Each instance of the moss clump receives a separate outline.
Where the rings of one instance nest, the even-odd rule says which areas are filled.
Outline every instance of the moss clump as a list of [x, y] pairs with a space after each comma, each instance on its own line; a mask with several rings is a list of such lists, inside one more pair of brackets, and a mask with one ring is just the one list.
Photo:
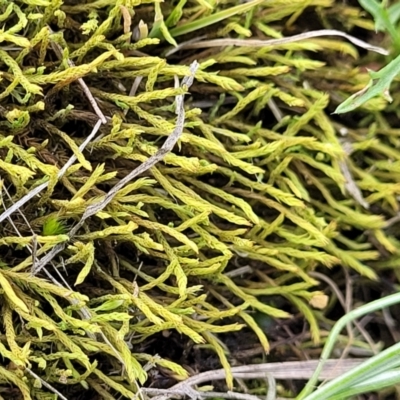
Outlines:
[[[297, 330], [301, 320], [308, 322], [311, 344], [317, 349], [333, 322], [321, 314], [327, 300], [313, 271], [340, 265], [370, 281], [398, 262], [399, 246], [397, 230], [385, 221], [397, 215], [400, 172], [399, 130], [391, 123], [399, 98], [389, 108], [382, 99], [373, 99], [359, 111], [360, 119], [335, 119], [329, 114], [353, 91], [369, 81], [356, 47], [337, 37], [265, 42], [262, 46], [246, 43], [243, 38], [278, 39], [301, 32], [311, 15], [317, 29], [343, 23], [348, 31], [356, 27], [372, 32], [374, 24], [360, 15], [357, 9], [327, 1], [216, 2], [212, 0], [168, 2], [113, 0], [83, 2], [34, 0], [4, 1], [1, 6], [2, 32], [0, 98], [0, 166], [2, 176], [0, 300], [4, 322], [0, 332], [0, 380], [16, 399], [20, 392], [24, 399], [43, 399], [52, 389], [71, 399], [98, 395], [105, 399], [132, 398], [142, 384], [163, 387], [155, 368], [178, 381], [188, 376], [190, 360], [200, 370], [223, 365], [228, 388], [233, 388], [230, 350], [237, 349], [237, 331], [268, 354], [272, 332], [258, 324], [263, 315]], [[159, 150], [176, 126], [176, 99], [186, 93], [184, 130], [175, 148], [139, 178], [125, 184], [105, 207], [82, 222], [86, 210], [104, 200], [115, 185]], [[177, 86], [176, 81], [188, 76], [193, 59], [200, 63], [191, 88]], [[294, 355], [290, 346], [282, 348], [283, 360]], [[207, 356], [220, 360], [207, 366]], [[195, 361], [198, 348], [205, 357]], [[337, 299], [332, 296], [328, 307], [334, 307]]]

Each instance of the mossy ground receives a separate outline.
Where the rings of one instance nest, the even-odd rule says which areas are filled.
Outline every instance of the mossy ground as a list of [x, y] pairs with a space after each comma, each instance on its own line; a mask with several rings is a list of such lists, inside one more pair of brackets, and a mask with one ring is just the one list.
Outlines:
[[[1, 2], [0, 161], [2, 192], [0, 236], [0, 278], [3, 325], [0, 329], [0, 395], [5, 399], [48, 399], [53, 391], [43, 385], [45, 381], [68, 399], [132, 398], [140, 386], [166, 388], [194, 373], [225, 367], [226, 382], [215, 382], [215, 389], [243, 391], [245, 386], [234, 381], [229, 366], [264, 362], [318, 359], [323, 343], [336, 320], [347, 310], [398, 289], [400, 163], [397, 82], [392, 89], [392, 104], [378, 97], [348, 116], [332, 116], [337, 105], [368, 83], [367, 67], [377, 69], [385, 63], [384, 57], [354, 46], [343, 38], [330, 35], [261, 46], [225, 43], [218, 46], [191, 42], [171, 53], [173, 46], [190, 40], [237, 39], [277, 39], [320, 29], [337, 29], [376, 45], [389, 46], [384, 36], [375, 34], [373, 21], [355, 3], [327, 0], [281, 0], [248, 2], [200, 0], [164, 2], [132, 0], [64, 1], [53, 0], [5, 1]], [[349, 327], [336, 347], [336, 357], [366, 356], [397, 340], [398, 334], [389, 313], [370, 316], [366, 327]], [[69, 234], [90, 206], [100, 201], [124, 177], [155, 154], [176, 126], [176, 98], [185, 93], [185, 127], [177, 145], [163, 160], [121, 189], [107, 206], [89, 218], [72, 238]], [[106, 120], [82, 152], [79, 148], [100, 120], [79, 81], [81, 77]], [[191, 88], [177, 88], [174, 79], [183, 80], [195, 59], [200, 65]], [[304, 382], [279, 381], [279, 396], [296, 396]], [[246, 381], [250, 393], [265, 395], [265, 381]], [[41, 259], [61, 242], [63, 249], [38, 272]], [[42, 184], [47, 187], [11, 212], [6, 211]], [[59, 171], [75, 155], [75, 160], [60, 178]]]

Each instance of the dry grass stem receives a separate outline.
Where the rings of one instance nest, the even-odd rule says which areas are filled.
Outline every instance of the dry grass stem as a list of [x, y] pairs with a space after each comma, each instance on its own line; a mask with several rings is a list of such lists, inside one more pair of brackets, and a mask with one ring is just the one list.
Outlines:
[[339, 36], [345, 38], [355, 45], [366, 50], [375, 52], [379, 54], [385, 55], [389, 54], [388, 50], [378, 46], [374, 46], [341, 31], [330, 29], [311, 31], [289, 37], [274, 39], [263, 40], [253, 39], [235, 39], [231, 38], [227, 39], [222, 39], [202, 40], [199, 38], [197, 42], [192, 40], [182, 43], [166, 53], [167, 57], [181, 50], [188, 49], [193, 49], [230, 46], [255, 47], [277, 46], [309, 39], [318, 37], [331, 36]]

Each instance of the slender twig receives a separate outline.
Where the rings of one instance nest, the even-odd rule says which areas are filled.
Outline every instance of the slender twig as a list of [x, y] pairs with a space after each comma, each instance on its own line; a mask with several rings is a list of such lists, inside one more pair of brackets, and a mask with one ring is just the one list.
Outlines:
[[[143, 78], [143, 76], [137, 76], [134, 81], [131, 87], [129, 94], [130, 97], [134, 97], [136, 93]], [[129, 108], [126, 108], [124, 111], [124, 115], [126, 116], [129, 110]]]
[[266, 379], [268, 383], [268, 390], [266, 398], [266, 400], [275, 400], [276, 398], [276, 381], [272, 375], [273, 374], [268, 373], [267, 375], [266, 373]]
[[[217, 398], [223, 398], [237, 400], [261, 400], [258, 396], [248, 394], [229, 391], [225, 392], [201, 391], [197, 391], [193, 389], [189, 390], [183, 389], [179, 390], [159, 389], [155, 389], [141, 388], [145, 393], [149, 395], [153, 395], [157, 394], [157, 400], [166, 400], [175, 397], [181, 398], [182, 397], [189, 397], [192, 399]], [[275, 400], [276, 396], [271, 399]]]
[[65, 400], [69, 400], [64, 396], [56, 389], [31, 370], [29, 368], [25, 368], [26, 371], [33, 377], [41, 382], [41, 384], [57, 395], [60, 399]]
[[[25, 216], [19, 208], [18, 212], [24, 221], [26, 225], [32, 234], [32, 249], [29, 244], [26, 249], [31, 253], [32, 259], [32, 268], [34, 268], [37, 258], [37, 247], [41, 245], [37, 241], [37, 237], [31, 226], [29, 222]], [[12, 217], [8, 217], [8, 221], [13, 228], [16, 233], [19, 237], [23, 237], [11, 218]], [[45, 271], [51, 281], [58, 286], [62, 287], [62, 286], [45, 268]], [[10, 202], [13, 202], [12, 198], [7, 189], [5, 187], [3, 192], [5, 192]], [[4, 208], [5, 208], [5, 203], [4, 205], [3, 197], [1, 197], [1, 201]]]
[[231, 39], [233, 38], [207, 40], [194, 42], [190, 41], [182, 43], [165, 54], [167, 57], [183, 49], [207, 48], [214, 47], [232, 46], [253, 47], [257, 47], [276, 46], [300, 41], [323, 36], [340, 36], [345, 38], [356, 45], [367, 50], [376, 52], [387, 56], [390, 53], [386, 49], [376, 46], [370, 44], [338, 30], [327, 29], [325, 30], [320, 30], [307, 32], [289, 37], [265, 40], [249, 39]]
[[267, 103], [272, 113], [278, 122], [282, 122], [280, 121], [284, 118], [283, 117], [282, 113], [275, 101], [271, 98]]
[[[101, 123], [106, 124], [107, 120], [97, 104], [97, 103], [83, 79], [79, 77], [78, 82], [81, 86], [83, 91], [88, 99], [99, 119], [88, 138], [87, 138], [78, 149], [82, 152], [87, 145], [97, 132], [100, 127]], [[3, 212], [0, 216], [0, 223], [21, 207], [28, 201], [42, 191], [48, 187], [48, 181], [30, 191], [28, 194], [18, 201], [11, 207]], [[59, 172], [58, 175], [58, 180], [62, 177], [68, 168], [76, 161], [76, 157], [73, 155]], [[60, 46], [56, 42], [52, 42], [51, 44], [54, 51], [61, 60], [62, 58], [62, 50]], [[67, 61], [70, 66], [74, 66], [74, 63], [68, 59]], [[48, 25], [49, 33], [54, 33]]]
[[[36, 253], [35, 246], [41, 245], [37, 243], [36, 236], [29, 222], [21, 211], [22, 210], [17, 210], [22, 217], [27, 226], [33, 234], [34, 241], [33, 242], [33, 250], [28, 246], [28, 250], [32, 253], [33, 267], [36, 259]], [[115, 348], [105, 335], [100, 328], [99, 333], [104, 341], [110, 348], [113, 352], [117, 359], [120, 361], [124, 368], [126, 368], [125, 363]], [[92, 316], [88, 308], [86, 307], [81, 307], [77, 310], [83, 320], [89, 320]], [[44, 266], [43, 270], [51, 281], [56, 285], [60, 287], [64, 288], [50, 273]], [[53, 263], [52, 264], [54, 269], [61, 279], [65, 285], [65, 287], [72, 291], [71, 287], [69, 285], [65, 280]], [[11, 219], [11, 218], [8, 219], [16, 232], [18, 236], [23, 237], [19, 231]], [[79, 302], [78, 300], [70, 298], [66, 298], [71, 304], [76, 306]], [[96, 337], [93, 333], [86, 331], [87, 334], [92, 340], [97, 341]], [[10, 200], [12, 201], [11, 197], [6, 189], [4, 188], [5, 191]], [[1, 200], [4, 204], [2, 197]]]
[[[73, 235], [80, 229], [86, 219], [102, 210], [112, 201], [115, 196], [126, 184], [139, 175], [140, 175], [151, 168], [163, 159], [173, 148], [182, 134], [185, 120], [184, 99], [184, 95], [178, 95], [176, 98], [176, 108], [177, 120], [175, 129], [168, 137], [160, 149], [152, 156], [132, 171], [125, 177], [118, 182], [105, 196], [102, 200], [88, 207], [85, 211], [79, 223], [71, 230], [70, 234]], [[190, 87], [192, 84], [194, 79], [194, 75], [199, 66], [196, 60], [190, 67], [190, 75], [183, 78], [182, 82], [182, 86]]]
[[[277, 379], [296, 379], [303, 380], [311, 377], [315, 368], [318, 364], [318, 360], [312, 360], [308, 361], [258, 364], [230, 368], [234, 378], [251, 379], [262, 379], [267, 377], [269, 386], [270, 384], [273, 390], [273, 381]], [[152, 400], [163, 400], [177, 396], [186, 396], [193, 397], [198, 395], [198, 398], [207, 397], [206, 392], [194, 390], [193, 386], [212, 381], [225, 379], [227, 372], [223, 369], [204, 372], [191, 377], [175, 385], [168, 389], [140, 388], [144, 393], [150, 396], [155, 396]], [[328, 360], [325, 364], [319, 379], [332, 379], [339, 376], [362, 363], [365, 359], [350, 359], [346, 360]], [[237, 399], [244, 399], [243, 394], [235, 393], [235, 395], [243, 397], [234, 397]]]
[[339, 167], [345, 179], [345, 187], [348, 192], [354, 199], [359, 204], [363, 207], [368, 210], [370, 206], [364, 198], [360, 189], [357, 185], [353, 177], [349, 167], [350, 154], [354, 151], [353, 146], [347, 141], [344, 139], [341, 141], [342, 147], [346, 154], [346, 159], [339, 161]]
[[[36, 260], [36, 253], [35, 246], [40, 245], [37, 241], [33, 230], [29, 222], [21, 211], [22, 210], [17, 210], [22, 217], [27, 226], [33, 234], [33, 250], [28, 246], [28, 250], [32, 253], [33, 265], [32, 269]], [[102, 331], [103, 330], [99, 329], [99, 334], [103, 340], [111, 349], [115, 356], [125, 369], [126, 369], [125, 363], [123, 359], [115, 348]], [[92, 316], [90, 310], [86, 307], [80, 307], [77, 311], [83, 320], [89, 320]], [[56, 285], [60, 287], [64, 288], [64, 286], [57, 281], [49, 272], [46, 267], [43, 267], [43, 270], [51, 281]], [[53, 263], [52, 264], [54, 269], [64, 283], [66, 288], [72, 291], [72, 289], [60, 273]], [[77, 299], [67, 298], [71, 305], [75, 306], [80, 303]], [[19, 231], [11, 219], [10, 217], [9, 220], [12, 225], [18, 236], [23, 237]], [[87, 334], [92, 340], [97, 341], [96, 337], [93, 333], [86, 331]], [[12, 201], [11, 197], [6, 188], [5, 191], [10, 200]], [[2, 200], [4, 206], [3, 198]], [[138, 390], [140, 389], [138, 386]]]
[[[78, 224], [70, 230], [69, 237], [72, 238], [88, 218], [94, 215], [108, 205], [119, 191], [130, 181], [152, 167], [164, 158], [166, 154], [172, 150], [182, 134], [185, 120], [184, 99], [184, 95], [178, 95], [175, 100], [176, 104], [176, 108], [177, 120], [176, 127], [156, 154], [152, 156], [145, 162], [135, 169], [111, 189], [101, 201], [87, 208]], [[38, 262], [35, 269], [31, 274], [36, 274], [43, 268], [61, 251], [65, 248], [65, 243], [53, 247], [51, 251]], [[27, 201], [49, 185], [47, 184], [40, 185], [40, 189], [29, 193], [30, 197], [25, 196], [4, 213], [0, 217], [4, 219], [10, 216], [12, 212], [19, 209]], [[191, 75], [183, 78], [182, 85], [189, 88], [193, 82], [195, 73], [199, 65], [196, 61], [191, 66], [190, 71]], [[100, 119], [91, 134], [80, 147], [80, 150], [86, 146], [100, 127], [102, 121]], [[76, 158], [72, 157], [67, 164], [59, 171], [58, 176], [59, 178], [66, 172], [70, 165], [74, 162]], [[101, 336], [109, 346], [113, 347], [104, 334]], [[117, 351], [113, 349], [118, 359], [124, 363], [120, 358]], [[44, 382], [43, 384], [47, 387], [51, 386]]]
[[[13, 204], [0, 215], [0, 223], [3, 221], [16, 211], [20, 209], [27, 202], [49, 186], [49, 180], [33, 189], [26, 195]], [[96, 134], [102, 124], [101, 120], [98, 120], [91, 133], [79, 147], [79, 151], [82, 152], [91, 141]], [[72, 155], [65, 165], [61, 169], [57, 174], [57, 178], [61, 179], [70, 166], [77, 160], [76, 156]]]
[[[41, 247], [40, 243], [37, 242], [36, 236], [28, 220], [19, 208], [18, 212], [31, 232], [33, 236], [33, 241], [32, 250], [30, 246], [27, 247], [32, 256], [32, 270], [34, 270], [37, 258], [36, 256], [37, 252], [37, 246]], [[66, 288], [72, 291], [72, 288], [71, 288], [58, 270], [52, 262], [53, 268], [63, 282], [65, 286], [64, 286], [54, 278], [54, 276], [49, 272], [47, 268], [43, 268], [43, 270], [49, 279], [57, 286], [62, 288]], [[86, 307], [80, 307], [77, 311], [83, 320], [89, 320], [91, 316], [89, 309]], [[13, 227], [18, 236], [22, 237], [22, 235], [17, 228], [10, 217], [8, 219], [10, 223]], [[79, 302], [75, 299], [68, 298], [67, 300], [72, 304], [76, 306]], [[88, 336], [96, 342], [96, 336], [90, 332], [86, 332]], [[5, 193], [12, 203], [12, 198], [6, 188], [4, 188]], [[1, 200], [4, 206], [3, 198]]]
[[[105, 117], [94, 98], [86, 84], [82, 78], [79, 78], [78, 81], [83, 91], [93, 108], [95, 112], [103, 124], [104, 124], [108, 123]], [[63, 59], [61, 46], [57, 43], [53, 41], [52, 40], [51, 45], [58, 58], [61, 60]], [[69, 59], [67, 59], [67, 62], [70, 67], [75, 67], [75, 64]], [[50, 33], [54, 33], [51, 28], [48, 26], [46, 27], [49, 29]]]
[[225, 275], [231, 278], [246, 274], [247, 273], [252, 273], [253, 271], [253, 270], [249, 265], [245, 265], [247, 266], [240, 267], [234, 270], [225, 273]]
[[240, 393], [231, 391], [223, 392], [203, 392], [197, 391], [199, 397], [208, 398], [208, 397], [217, 398], [223, 398], [237, 400], [259, 400], [261, 399], [257, 396], [251, 395], [252, 394]]
[[[87, 207], [81, 219], [70, 231], [68, 235], [71, 239], [77, 233], [87, 219], [102, 210], [112, 201], [115, 196], [126, 184], [139, 175], [151, 168], [164, 158], [166, 154], [171, 151], [179, 139], [183, 131], [185, 117], [184, 102], [183, 104], [184, 95], [178, 95], [175, 100], [176, 104], [176, 108], [177, 120], [175, 129], [168, 137], [157, 153], [150, 157], [117, 183], [100, 201]], [[59, 253], [64, 249], [66, 245], [65, 243], [61, 243], [53, 248], [52, 250], [37, 263], [35, 273], [37, 273]], [[195, 73], [199, 65], [196, 60], [190, 67], [190, 75], [183, 78], [182, 82], [182, 86], [190, 87], [193, 82]]]
[[397, 213], [395, 216], [389, 219], [385, 222], [385, 224], [384, 228], [387, 229], [393, 225], [400, 221], [400, 213]]

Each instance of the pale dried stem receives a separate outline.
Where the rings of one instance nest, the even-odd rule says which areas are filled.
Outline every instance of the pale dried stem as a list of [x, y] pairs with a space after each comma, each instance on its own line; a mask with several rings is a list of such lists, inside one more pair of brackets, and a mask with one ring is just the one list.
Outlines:
[[[49, 184], [48, 181], [33, 189], [26, 195], [22, 198], [13, 204], [0, 215], [0, 223], [3, 221], [20, 208], [31, 199], [47, 188]], [[96, 134], [102, 124], [101, 120], [98, 120], [91, 133], [79, 147], [79, 151], [82, 152], [91, 141]], [[75, 155], [72, 155], [65, 165], [61, 169], [58, 173], [57, 178], [61, 179], [68, 169], [77, 159]]]
[[[103, 124], [104, 124], [108, 123], [105, 117], [94, 98], [86, 84], [82, 78], [79, 78], [78, 81], [82, 89], [93, 108], [95, 112]], [[62, 50], [61, 46], [57, 43], [53, 41], [51, 44], [53, 50], [56, 54], [59, 59], [62, 60]], [[75, 65], [69, 58], [67, 61], [70, 67], [74, 67]], [[47, 27], [51, 33], [54, 33], [48, 25]]]
[[[88, 138], [87, 138], [78, 149], [82, 152], [87, 145], [97, 132], [99, 128], [101, 123], [106, 125], [107, 120], [90, 91], [83, 79], [79, 77], [78, 81], [83, 91], [88, 99], [99, 119]], [[13, 204], [13, 206], [3, 212], [0, 216], [0, 223], [9, 216], [17, 210], [21, 208], [25, 203], [45, 189], [48, 185], [48, 181], [30, 191], [27, 195]], [[58, 175], [58, 180], [62, 177], [68, 168], [76, 161], [76, 157], [73, 155], [59, 172]], [[62, 49], [57, 43], [53, 42], [51, 44], [54, 51], [61, 60], [62, 58]], [[68, 59], [68, 63], [70, 66], [74, 66], [74, 63]], [[48, 27], [49, 30], [52, 34], [53, 32], [50, 27]]]
[[[269, 376], [274, 379], [291, 380], [308, 380], [313, 374], [319, 362], [318, 360], [305, 361], [261, 364], [236, 367], [230, 368], [234, 378], [251, 379], [264, 379]], [[150, 396], [154, 395], [153, 400], [164, 400], [179, 396], [196, 395], [200, 397], [207, 397], [204, 392], [196, 391], [193, 386], [208, 382], [225, 379], [226, 373], [224, 369], [219, 369], [205, 372], [191, 377], [175, 385], [168, 389], [163, 389], [141, 388], [141, 391]], [[335, 360], [331, 359], [326, 361], [319, 377], [320, 380], [333, 379], [356, 367], [365, 361], [364, 359], [357, 359]], [[245, 396], [243, 393], [239, 395]]]
[[[136, 93], [143, 78], [143, 76], [137, 76], [134, 81], [131, 87], [129, 94], [130, 97], [134, 97]], [[126, 116], [129, 110], [129, 108], [128, 108], [124, 110], [124, 115]]]
[[[40, 243], [37, 243], [35, 234], [29, 222], [25, 216], [19, 208], [18, 212], [31, 232], [34, 239], [33, 244], [33, 248], [27, 246], [28, 250], [32, 255], [32, 270], [34, 270], [36, 261], [36, 250], [37, 246], [41, 247]], [[65, 285], [65, 287], [55, 279], [53, 275], [49, 272], [47, 268], [43, 268], [43, 270], [49, 279], [57, 286], [63, 288], [67, 288], [72, 291], [71, 287], [68, 284], [53, 263], [51, 261], [53, 268], [56, 272], [62, 281]], [[87, 320], [91, 318], [90, 310], [86, 307], [81, 307], [78, 311], [82, 319]], [[13, 227], [18, 236], [23, 237], [9, 216], [8, 220]], [[76, 300], [67, 298], [71, 305], [77, 305], [79, 302]], [[95, 335], [89, 332], [86, 332], [88, 336], [92, 339], [96, 341]], [[6, 195], [12, 203], [12, 199], [6, 188], [4, 188]], [[4, 203], [2, 199], [2, 201], [4, 207]]]
[[[176, 108], [177, 120], [175, 129], [168, 137], [157, 153], [150, 157], [117, 183], [104, 197], [102, 200], [87, 207], [80, 221], [72, 228], [68, 234], [70, 238], [74, 237], [78, 231], [83, 225], [87, 219], [104, 209], [113, 199], [118, 192], [129, 182], [133, 179], [151, 168], [164, 158], [173, 148], [182, 134], [185, 120], [184, 99], [184, 95], [178, 95], [176, 98]], [[37, 273], [59, 253], [64, 249], [66, 245], [65, 243], [61, 243], [53, 248], [52, 250], [37, 263], [35, 273]], [[193, 82], [195, 73], [199, 65], [196, 61], [191, 64], [190, 71], [191, 75], [183, 78], [182, 82], [182, 86], [190, 87]]]
[[208, 40], [193, 42], [193, 40], [182, 43], [168, 52], [165, 56], [169, 56], [183, 49], [191, 49], [217, 47], [233, 46], [252, 47], [261, 47], [276, 46], [300, 41], [318, 37], [329, 36], [340, 36], [345, 38], [355, 45], [370, 51], [385, 55], [389, 55], [389, 51], [381, 47], [370, 45], [370, 44], [338, 30], [325, 29], [327, 30], [320, 30], [307, 32], [289, 37], [274, 39], [263, 40], [253, 39], [232, 39], [234, 38]]
[[49, 390], [57, 395], [60, 399], [65, 400], [69, 400], [64, 396], [56, 389], [48, 383], [41, 378], [41, 377], [36, 374], [31, 370], [29, 368], [25, 368], [25, 369], [31, 376], [40, 381], [42, 385], [49, 389]]

